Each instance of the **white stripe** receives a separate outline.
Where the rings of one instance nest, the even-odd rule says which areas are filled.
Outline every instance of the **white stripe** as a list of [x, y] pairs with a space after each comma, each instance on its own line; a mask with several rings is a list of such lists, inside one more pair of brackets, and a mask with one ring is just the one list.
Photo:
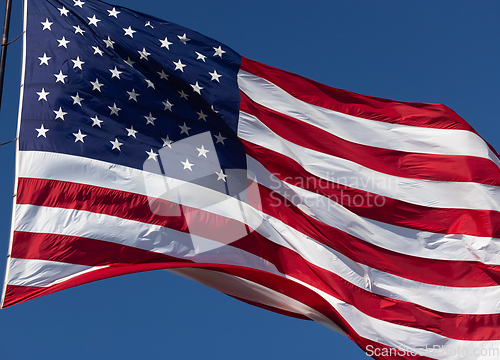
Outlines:
[[98, 266], [94, 267], [58, 262], [34, 259], [23, 259], [11, 258], [9, 270], [8, 284], [11, 285], [24, 286], [45, 287], [66, 281], [76, 276], [92, 271], [104, 268], [105, 266]]
[[168, 271], [201, 283], [226, 294], [290, 312], [303, 315], [327, 327], [344, 335], [345, 334], [338, 326], [325, 316], [317, 311], [297, 300], [264, 286], [249, 280], [233, 275], [205, 269], [195, 268], [179, 268], [177, 269], [168, 269]]
[[39, 151], [19, 151], [19, 157], [18, 176], [21, 177], [55, 180], [72, 182], [130, 192], [147, 196], [146, 187], [144, 183], [143, 171], [136, 169], [107, 162], [76, 156], [59, 153]]
[[387, 224], [358, 216], [332, 200], [319, 194], [305, 190], [282, 181], [269, 172], [264, 166], [251, 157], [247, 155], [247, 164], [248, 170], [254, 173], [257, 182], [279, 194], [294, 204], [306, 215], [314, 218], [334, 228], [338, 229], [367, 242], [391, 251], [406, 255], [432, 259], [466, 261], [480, 261], [487, 264], [500, 265], [500, 239], [488, 237], [480, 237], [458, 234], [443, 235], [438, 233], [426, 232]]
[[[442, 312], [480, 314], [500, 312], [498, 300], [500, 293], [500, 286], [467, 288], [447, 287], [424, 284], [383, 272], [353, 261], [345, 256], [319, 243], [272, 217], [265, 215], [266, 219], [257, 231], [268, 240], [291, 249], [313, 264], [338, 275], [352, 284], [368, 291], [395, 299], [411, 302]], [[32, 219], [30, 224], [25, 224], [16, 230], [24, 231], [76, 235], [83, 233], [87, 237], [107, 240], [141, 248], [155, 250], [172, 256], [181, 257], [200, 262], [240, 265], [278, 274], [273, 265], [260, 258], [229, 246], [220, 247], [212, 253], [189, 251], [189, 243], [181, 233], [179, 238], [171, 231], [152, 228], [150, 236], [146, 225], [142, 225], [134, 221], [117, 218], [108, 215], [96, 214], [82, 211], [40, 207], [29, 205], [19, 205], [16, 210], [17, 224], [22, 223], [24, 219]], [[158, 243], [158, 247], [148, 248], [150, 242]]]
[[245, 140], [284, 155], [297, 162], [310, 173], [323, 179], [380, 195], [422, 206], [438, 208], [457, 208], [491, 210], [500, 211], [500, 187], [468, 182], [444, 182], [404, 178], [393, 176], [378, 172], [353, 162], [299, 146], [280, 137], [272, 131], [255, 116], [240, 112], [238, 130], [238, 137]]
[[[500, 347], [500, 340], [480, 341], [457, 340], [448, 338], [430, 331], [408, 327], [388, 322], [366, 315], [353, 306], [337, 299], [326, 293], [308, 284], [290, 277], [288, 278], [307, 287], [320, 295], [331, 304], [334, 309], [347, 321], [358, 335], [362, 337], [394, 348], [403, 350], [409, 348], [421, 355], [436, 359], [449, 360], [467, 359], [470, 360], [490, 360], [499, 357]], [[485, 354], [483, 350], [491, 350], [495, 350]], [[410, 355], [407, 351], [406, 356]]]
[[17, 205], [15, 209], [16, 225], [15, 231], [53, 234], [73, 236], [105, 241], [163, 254], [200, 263], [207, 263], [246, 266], [273, 273], [278, 274], [274, 265], [255, 255], [231, 246], [223, 246], [218, 242], [204, 237], [178, 231], [157, 225], [149, 224], [108, 215], [70, 209], [43, 207], [32, 205]]
[[309, 104], [296, 98], [269, 81], [247, 72], [240, 70], [238, 74], [238, 84], [240, 89], [254, 101], [268, 108], [287, 115], [328, 132], [343, 139], [356, 143], [386, 149], [418, 153], [473, 156], [491, 160], [500, 167], [500, 161], [481, 138], [472, 132], [464, 130], [427, 128], [387, 123], [360, 118]]
[[[322, 154], [296, 145], [278, 137], [255, 118], [248, 115], [244, 119], [240, 119], [242, 138], [278, 152], [282, 151], [291, 158], [299, 162], [307, 170], [316, 176], [381, 195], [424, 206], [446, 208], [463, 208], [491, 210], [500, 209], [500, 191], [498, 187], [472, 183], [441, 182], [407, 179], [391, 176], [362, 167], [357, 164]], [[113, 183], [113, 189], [132, 192], [143, 195], [162, 194], [166, 193], [165, 180], [171, 181], [174, 187], [180, 183], [197, 190], [197, 185], [179, 182], [178, 180], [132, 168], [92, 159], [57, 153], [29, 151], [21, 151], [19, 177], [41, 178], [76, 182], [94, 186], [108, 187]], [[214, 192], [212, 196], [219, 196], [221, 201], [226, 200], [233, 204], [232, 197]], [[198, 197], [198, 192], [193, 189], [192, 197]], [[228, 217], [232, 218], [232, 211], [228, 211]], [[252, 134], [252, 130], [259, 133]], [[351, 182], [356, 179], [356, 183]]]

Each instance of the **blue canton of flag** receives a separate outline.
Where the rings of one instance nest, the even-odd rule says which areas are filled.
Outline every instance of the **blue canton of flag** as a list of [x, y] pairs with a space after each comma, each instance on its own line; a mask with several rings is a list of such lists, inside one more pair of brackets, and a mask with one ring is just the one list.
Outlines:
[[[25, 89], [22, 110], [20, 150], [31, 150], [57, 152], [92, 158], [140, 169], [146, 160], [158, 161], [158, 151], [181, 139], [208, 131], [212, 134], [220, 167], [212, 176], [220, 181], [225, 168], [245, 168], [244, 150], [236, 137], [239, 97], [239, 92], [236, 79], [241, 57], [231, 49], [203, 35], [174, 24], [122, 8], [95, 1], [48, 1], [29, 3], [31, 16], [27, 24]], [[186, 158], [179, 158], [178, 171], [168, 171], [179, 176], [195, 171], [196, 167]], [[205, 159], [194, 147], [188, 150], [199, 160]], [[210, 144], [197, 144], [200, 149]]]

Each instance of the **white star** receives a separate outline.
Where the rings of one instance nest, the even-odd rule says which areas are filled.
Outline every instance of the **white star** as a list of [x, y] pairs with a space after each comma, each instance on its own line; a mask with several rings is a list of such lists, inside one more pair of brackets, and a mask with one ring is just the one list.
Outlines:
[[199, 116], [198, 120], [203, 119], [201, 120], [206, 121], [207, 115], [202, 112], [204, 111], [200, 110], [200, 112], [197, 112], [198, 116]]
[[170, 42], [169, 42], [167, 38], [166, 36], [164, 40], [159, 39], [159, 40], [161, 43], [161, 47], [166, 47], [169, 51], [169, 45], [174, 44]]
[[108, 35], [108, 39], [103, 39], [104, 43], [105, 41], [106, 47], [106, 48], [111, 47], [113, 50], [114, 48], [114, 46], [112, 46], [116, 43], [115, 42], [111, 40], [109, 36]]
[[74, 102], [73, 101], [73, 105], [75, 104], [79, 104], [77, 105], [82, 106], [81, 101], [85, 100], [84, 99], [80, 97], [78, 91], [76, 95], [77, 96], [71, 96]]
[[201, 156], [205, 156], [203, 157], [207, 158], [206, 154], [210, 151], [208, 149], [207, 151], [204, 147], [204, 145], [202, 145], [201, 148], [196, 148], [198, 151], [199, 152], [198, 157]]
[[121, 151], [121, 148], [120, 148], [123, 144], [124, 143], [120, 143], [117, 139], [116, 137], [114, 141], [110, 141], [111, 144], [113, 145], [112, 150], [115, 149], [119, 149], [117, 150]]
[[160, 79], [164, 79], [168, 80], [169, 75], [164, 72], [164, 70], [160, 71], [162, 72], [156, 72], [160, 75]]
[[191, 168], [194, 164], [189, 163], [189, 161], [187, 158], [185, 162], [184, 162], [181, 161], [181, 162], [184, 166], [183, 170], [184, 169], [189, 169], [191, 172], [192, 170]]
[[148, 116], [144, 116], [147, 121], [146, 125], [151, 124], [154, 126], [155, 125], [154, 122], [156, 119], [156, 118], [152, 116], [151, 111]]
[[103, 85], [104, 84], [100, 84], [98, 79], [96, 77], [96, 81], [94, 82], [91, 81], [90, 83], [93, 85], [93, 89], [91, 90], [99, 90], [97, 91], [101, 92], [101, 88]]
[[93, 121], [93, 122], [92, 126], [96, 126], [101, 127], [101, 123], [104, 122], [98, 118], [96, 114], [96, 116], [90, 119]]
[[157, 158], [158, 154], [154, 153], [153, 149], [151, 149], [150, 152], [146, 151], [147, 155], [148, 153], [148, 158], [147, 160], [151, 159], [155, 161], [157, 161]]
[[223, 50], [222, 51], [221, 46], [220, 46], [217, 48], [213, 47], [213, 48], [215, 51], [214, 55], [212, 56], [220, 56], [218, 57], [222, 58], [223, 53], [227, 52]]
[[62, 111], [62, 110], [61, 106], [58, 111], [53, 110], [53, 111], [56, 115], [55, 119], [61, 118], [60, 119], [64, 120], [64, 116], [68, 113]]
[[217, 143], [223, 143], [221, 144], [225, 145], [224, 142], [224, 141], [226, 138], [222, 136], [220, 132], [219, 131], [219, 135], [214, 135], [217, 140], [216, 144]]
[[186, 34], [184, 33], [182, 36], [178, 35], [179, 40], [185, 44], [188, 43], [186, 42], [192, 40], [188, 38], [187, 38]]
[[201, 61], [205, 62], [206, 56], [198, 52], [194, 52], [197, 54], [197, 60], [203, 60]]
[[124, 60], [125, 63], [131, 67], [133, 67], [133, 63], [134, 64], [136, 63], [130, 59], [130, 58], [129, 56], [127, 60]]
[[212, 78], [211, 77], [211, 81], [215, 80], [220, 83], [219, 78], [223, 76], [219, 74], [218, 74], [216, 70], [215, 69], [213, 73], [208, 72], [210, 73], [208, 74], [210, 74]]
[[77, 26], [73, 26], [73, 27], [75, 30], [75, 34], [80, 33], [78, 34], [84, 35], [85, 30], [84, 32], [83, 28], [82, 30], [79, 25]]
[[54, 75], [56, 78], [56, 83], [60, 81], [61, 82], [64, 84], [65, 82], [65, 77], [66, 79], [67, 75], [62, 74], [62, 70], [60, 70], [59, 74], [54, 74]]
[[168, 146], [170, 149], [171, 147], [171, 143], [174, 142], [170, 140], [168, 134], [166, 138], [162, 138], [163, 142], [163, 147]]
[[222, 168], [220, 172], [215, 172], [218, 176], [218, 177], [217, 181], [222, 180], [225, 182], [226, 182], [226, 177], [228, 176], [224, 174]]
[[161, 103], [165, 106], [164, 111], [168, 110], [167, 109], [172, 112], [172, 106], [173, 106], [175, 105], [171, 103], [167, 100], [165, 100], [165, 101]]
[[125, 32], [124, 36], [128, 36], [127, 35], [131, 37], [132, 39], [133, 37], [133, 33], [137, 32], [131, 28], [131, 27], [130, 25], [127, 29], [123, 28], [123, 29]]
[[44, 64], [49, 65], [48, 61], [52, 58], [51, 57], [47, 57], [46, 53], [44, 53], [43, 57], [39, 57], [40, 63], [39, 65], [43, 65]]
[[177, 63], [176, 62], [172, 62], [175, 64], [175, 69], [173, 70], [181, 70], [183, 73], [183, 68], [187, 65], [183, 64], [182, 63], [180, 59], [179, 59]]
[[77, 68], [78, 67], [81, 71], [82, 69], [82, 65], [86, 62], [81, 61], [79, 57], [78, 55], [76, 60], [70, 60], [74, 63], [73, 68]]
[[47, 30], [51, 31], [51, 26], [53, 23], [48, 20], [48, 19], [47, 17], [45, 22], [41, 22], [41, 23], [43, 26], [43, 27], [42, 31], [46, 29], [49, 29]]
[[81, 132], [80, 128], [78, 133], [73, 133], [73, 134], [75, 137], [75, 142], [80, 141], [83, 143], [84, 143], [84, 142], [83, 138], [87, 136], [87, 135], [81, 133]]
[[203, 87], [199, 86], [198, 81], [197, 83], [197, 80], [195, 84], [190, 84], [190, 86], [194, 89], [192, 90], [200, 95], [201, 95], [201, 90], [204, 89]]
[[92, 18], [88, 17], [87, 18], [89, 21], [88, 25], [93, 25], [97, 27], [97, 23], [102, 20], [100, 20], [96, 18], [95, 13]]
[[80, 6], [78, 7], [82, 8], [82, 5], [85, 4], [85, 3], [80, 0], [73, 0], [74, 2], [74, 6]]
[[67, 17], [69, 15], [67, 15], [69, 11], [63, 6], [62, 8], [58, 8], [58, 9], [60, 12], [60, 16], [64, 15], [65, 16]]
[[118, 17], [116, 16], [122, 12], [117, 11], [114, 6], [112, 10], [107, 10], [109, 14], [108, 16], [112, 16], [116, 18]]
[[46, 132], [50, 131], [48, 130], [50, 129], [45, 129], [43, 123], [40, 129], [35, 129], [38, 133], [37, 138], [41, 136], [45, 137], [46, 139]]
[[120, 107], [119, 109], [116, 105], [116, 104], [115, 102], [113, 106], [108, 106], [108, 108], [109, 108], [111, 112], [110, 115], [114, 115], [119, 116], [118, 112], [122, 109]]
[[147, 88], [151, 88], [155, 89], [155, 85], [154, 84], [151, 80], [147, 79], [144, 80], [146, 81], [148, 85], [147, 84]]
[[145, 27], [152, 27], [150, 28], [154, 29], [153, 24], [152, 26], [150, 21], [148, 21], [145, 25]]
[[46, 101], [47, 101], [47, 96], [49, 93], [50, 92], [45, 92], [45, 90], [46, 89], [42, 88], [41, 92], [37, 92], [38, 96], [39, 96], [38, 101], [42, 100], [42, 99]]
[[183, 99], [188, 100], [188, 95], [184, 93], [184, 91], [182, 90], [177, 92], [179, 93], [179, 94], [181, 98], [185, 98]]
[[96, 46], [92, 46], [92, 47], [94, 50], [94, 54], [100, 54], [98, 55], [103, 56], [103, 52], [100, 48]]
[[132, 137], [136, 138], [136, 133], [139, 131], [134, 130], [132, 125], [130, 129], [128, 128], [126, 128], [127, 132], [128, 132], [128, 136], [134, 136]]
[[138, 51], [138, 52], [140, 55], [140, 59], [146, 59], [148, 62], [148, 56], [152, 54], [148, 52], [147, 52], [145, 48], [144, 49], [144, 46], [142, 51]]
[[136, 94], [135, 89], [131, 89], [133, 90], [131, 92], [127, 91], [128, 96], [129, 94], [129, 99], [127, 100], [135, 100], [133, 101], [137, 102], [137, 96], [139, 96], [141, 95], [137, 93]]
[[66, 40], [64, 36], [63, 37], [61, 40], [57, 40], [59, 43], [58, 47], [61, 47], [62, 46], [66, 48], [67, 50], [67, 44], [71, 41]]
[[112, 74], [111, 78], [117, 77], [116, 78], [120, 79], [120, 74], [124, 72], [119, 71], [115, 65], [115, 68], [113, 69], [109, 69], [109, 70]]
[[189, 136], [189, 133], [188, 132], [191, 128], [187, 126], [185, 122], [184, 123], [182, 126], [179, 126], [181, 130], [181, 133], [179, 134], [183, 134], [184, 133]]

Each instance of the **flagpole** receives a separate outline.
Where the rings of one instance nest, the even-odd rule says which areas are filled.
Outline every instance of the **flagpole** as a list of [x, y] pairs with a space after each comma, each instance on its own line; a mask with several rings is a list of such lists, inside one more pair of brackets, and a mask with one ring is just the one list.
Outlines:
[[0, 57], [0, 109], [1, 107], [2, 98], [3, 90], [4, 78], [6, 58], [7, 49], [9, 33], [10, 21], [11, 12], [12, 0], [7, 0], [5, 13], [4, 24], [2, 39]]

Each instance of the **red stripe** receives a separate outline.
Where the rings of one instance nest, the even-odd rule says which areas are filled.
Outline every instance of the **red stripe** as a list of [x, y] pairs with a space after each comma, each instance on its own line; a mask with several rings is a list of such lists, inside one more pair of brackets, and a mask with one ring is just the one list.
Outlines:
[[[281, 220], [290, 226], [358, 262], [379, 270], [424, 283], [447, 286], [468, 287], [494, 286], [500, 284], [500, 266], [470, 261], [453, 261], [419, 258], [397, 253], [375, 246], [305, 215], [292, 204], [277, 193], [259, 185], [260, 196], [264, 212]], [[151, 224], [166, 226], [177, 231], [188, 232], [221, 242], [221, 234], [229, 233], [233, 234], [245, 227], [237, 221], [198, 209], [183, 212], [188, 216], [190, 223], [197, 223], [196, 227], [186, 225], [186, 218], [182, 216], [173, 217], [173, 221], [168, 217], [153, 214], [150, 210], [147, 197], [140, 195], [86, 185], [51, 180], [19, 178], [19, 203], [30, 204], [49, 207], [71, 208], [116, 216]], [[106, 261], [127, 263], [129, 258], [133, 263], [134, 257], [155, 259], [149, 251], [137, 250], [137, 254], [122, 245], [106, 242], [100, 246], [108, 248], [102, 250], [101, 254], [107, 254]], [[37, 258], [27, 256], [26, 252], [31, 247], [37, 251], [43, 246], [49, 250], [53, 245], [49, 242], [44, 242], [44, 238], [51, 235], [40, 235], [30, 240], [24, 238], [24, 233], [16, 233], [15, 237], [21, 236], [22, 241], [14, 241], [13, 256], [20, 258]], [[63, 242], [66, 241], [68, 246], [75, 244], [75, 249], [85, 249], [82, 244], [77, 244], [80, 238], [65, 236], [60, 245], [56, 246], [54, 251], [67, 248]], [[176, 206], [164, 200], [157, 203], [164, 208], [171, 208]], [[92, 265], [103, 264], [96, 259], [94, 263], [78, 262], [82, 265]], [[56, 261], [73, 263], [75, 261], [50, 258]], [[130, 205], [136, 206], [140, 210], [134, 209], [127, 210]], [[90, 254], [93, 245], [88, 245]], [[72, 256], [65, 252], [63, 256]], [[50, 240], [55, 241], [57, 235]], [[90, 197], [85, 194], [95, 194]], [[37, 243], [31, 246], [31, 241]], [[116, 258], [110, 254], [117, 254]]]
[[[308, 103], [349, 115], [376, 121], [421, 127], [444, 129], [457, 129], [470, 131], [477, 134], [473, 128], [451, 109], [441, 104], [403, 102], [362, 95], [347, 91], [333, 88], [289, 72], [256, 62], [243, 57], [240, 69], [265, 79], [278, 86], [296, 98]], [[492, 146], [485, 142], [494, 153], [500, 157]]]
[[240, 110], [257, 117], [264, 124], [281, 137], [297, 145], [336, 157], [343, 158], [379, 172], [399, 177], [439, 181], [474, 182], [483, 184], [500, 186], [500, 170], [497, 165], [488, 159], [477, 157], [452, 155], [423, 154], [383, 149], [354, 143], [340, 138], [326, 131], [291, 117], [267, 108], [251, 100], [248, 96], [241, 92], [241, 99]]
[[[214, 218], [211, 213], [166, 201], [156, 201], [151, 205], [155, 207], [155, 213], [151, 210], [148, 196], [99, 187], [67, 182], [52, 180], [25, 178], [19, 178], [17, 204], [28, 204], [58, 208], [66, 208], [87, 211], [115, 216], [125, 219], [151, 224], [165, 226], [179, 231], [188, 232], [215, 240], [217, 240], [236, 226], [236, 231], [242, 226], [235, 221], [221, 216]], [[198, 223], [206, 223], [212, 226], [203, 233], [196, 232], [196, 227], [189, 229], [189, 224], [195, 221], [189, 218], [196, 213]]]
[[180, 259], [163, 254], [111, 242], [67, 235], [37, 233], [14, 231], [11, 257], [22, 259], [38, 259], [83, 265], [90, 266], [95, 266], [143, 263], [176, 262], [185, 262], [192, 263], [188, 260]]
[[262, 197], [262, 208], [265, 213], [279, 219], [291, 227], [357, 262], [382, 271], [419, 282], [436, 285], [462, 287], [477, 287], [496, 286], [500, 284], [500, 266], [487, 264], [476, 261], [459, 261], [431, 259], [407, 255], [391, 251], [369, 243], [338, 229], [329, 226], [311, 217], [304, 215], [296, 206], [285, 199], [280, 195], [265, 187], [260, 185], [259, 190]]
[[389, 224], [418, 230], [444, 234], [460, 234], [483, 237], [491, 237], [500, 238], [500, 212], [487, 210], [448, 208], [431, 208], [413, 204], [327, 181], [308, 172], [297, 162], [279, 153], [270, 150], [266, 148], [246, 141], [242, 141], [247, 154], [256, 159], [269, 171], [283, 181], [310, 191], [318, 193], [340, 204], [354, 213], [360, 216]]
[[311, 104], [353, 116], [377, 121], [423, 127], [445, 129], [461, 129], [475, 132], [472, 127], [452, 110], [442, 104], [414, 103], [396, 101], [358, 94], [330, 87], [325, 85], [292, 73], [250, 60], [243, 57], [240, 69], [265, 79], [281, 88], [296, 98]]
[[[290, 275], [355, 306], [363, 312], [383, 320], [436, 332], [449, 337], [463, 339], [482, 340], [491, 337], [499, 338], [500, 320], [498, 315], [464, 315], [446, 314], [428, 309], [421, 306], [376, 295], [352, 285], [336, 275], [306, 261], [293, 251], [270, 242], [254, 231], [248, 236], [233, 243], [231, 245], [256, 255], [274, 264], [280, 272]], [[58, 193], [71, 195], [64, 191], [58, 191], [57, 183], [51, 182], [53, 188]], [[117, 194], [113, 194], [114, 204], [121, 204], [120, 198]], [[100, 249], [94, 246], [90, 253], [103, 253]], [[106, 207], [100, 207], [100, 212], [107, 211]], [[79, 263], [74, 257], [73, 262]], [[43, 258], [41, 253], [38, 258]], [[462, 325], [457, 327], [457, 322]], [[67, 248], [60, 251], [68, 251]], [[225, 264], [219, 266], [225, 268]], [[185, 264], [184, 267], [192, 264]]]

